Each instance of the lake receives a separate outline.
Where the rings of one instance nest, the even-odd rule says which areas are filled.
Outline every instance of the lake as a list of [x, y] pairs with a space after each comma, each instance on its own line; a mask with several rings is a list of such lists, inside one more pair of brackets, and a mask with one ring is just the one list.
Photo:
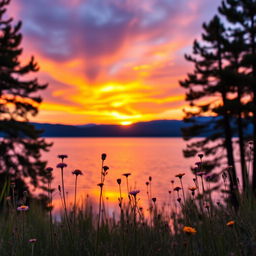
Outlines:
[[132, 173], [129, 177], [129, 189], [136, 189], [140, 190], [139, 196], [141, 205], [145, 206], [147, 202], [147, 192], [145, 183], [151, 175], [152, 179], [152, 197], [156, 197], [158, 203], [169, 202], [170, 198], [168, 191], [171, 190], [171, 180], [175, 180], [175, 185], [180, 185], [179, 179], [174, 177], [177, 173], [183, 172], [186, 173], [183, 179], [185, 189], [193, 185], [192, 175], [190, 168], [194, 163], [198, 161], [198, 157], [188, 159], [184, 159], [182, 152], [186, 144], [181, 138], [47, 138], [47, 142], [54, 142], [50, 152], [44, 154], [44, 158], [48, 160], [48, 166], [54, 168], [54, 176], [53, 187], [57, 189], [54, 193], [54, 202], [56, 207], [60, 206], [60, 200], [57, 188], [61, 183], [60, 170], [55, 167], [61, 161], [57, 157], [58, 154], [67, 154], [68, 158], [64, 161], [68, 166], [64, 169], [65, 177], [65, 187], [68, 194], [68, 203], [71, 207], [73, 201], [75, 176], [71, 172], [75, 169], [79, 169], [83, 172], [83, 176], [78, 176], [78, 196], [80, 204], [87, 194], [93, 199], [98, 198], [100, 188], [96, 185], [100, 182], [101, 160], [101, 154], [106, 152], [107, 156], [105, 163], [110, 168], [105, 182], [104, 191], [104, 197], [108, 199], [109, 205], [114, 208], [118, 203], [119, 192], [118, 188], [117, 179], [122, 177], [122, 187], [123, 197], [127, 197], [126, 181], [122, 173]]

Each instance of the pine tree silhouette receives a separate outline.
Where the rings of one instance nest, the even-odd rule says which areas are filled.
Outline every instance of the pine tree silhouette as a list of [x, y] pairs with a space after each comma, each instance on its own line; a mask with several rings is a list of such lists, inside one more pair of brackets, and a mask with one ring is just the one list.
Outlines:
[[10, 0], [0, 0], [0, 136], [0, 191], [2, 196], [7, 193], [10, 182], [16, 182], [16, 189], [20, 194], [25, 190], [29, 190], [28, 184], [37, 187], [43, 187], [47, 179], [47, 175], [45, 170], [46, 162], [41, 160], [41, 155], [42, 151], [48, 151], [50, 146], [45, 140], [39, 137], [41, 132], [35, 129], [33, 125], [29, 123], [29, 118], [38, 114], [38, 107], [42, 100], [38, 93], [40, 90], [44, 90], [47, 86], [46, 84], [40, 84], [36, 78], [31, 79], [31, 74], [39, 70], [33, 56], [26, 65], [21, 63], [22, 49], [21, 47], [22, 35], [20, 31], [22, 23], [19, 22], [13, 26], [13, 18], [6, 18], [6, 7], [10, 2]]

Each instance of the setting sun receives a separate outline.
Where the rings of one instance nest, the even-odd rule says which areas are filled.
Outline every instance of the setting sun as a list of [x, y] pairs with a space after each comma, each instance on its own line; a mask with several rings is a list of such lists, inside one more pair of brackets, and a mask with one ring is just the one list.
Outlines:
[[128, 126], [132, 124], [132, 121], [124, 121], [120, 123], [122, 126]]

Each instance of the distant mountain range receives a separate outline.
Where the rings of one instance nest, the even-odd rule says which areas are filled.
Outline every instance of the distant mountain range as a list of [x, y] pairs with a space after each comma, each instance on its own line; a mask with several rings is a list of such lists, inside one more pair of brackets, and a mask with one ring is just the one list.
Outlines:
[[43, 130], [42, 136], [45, 137], [182, 137], [181, 128], [189, 125], [180, 120], [156, 120], [158, 121], [141, 122], [135, 123], [131, 125], [126, 126], [118, 125], [98, 125], [94, 124], [80, 125], [66, 125], [60, 124], [38, 123], [33, 123], [37, 129]]

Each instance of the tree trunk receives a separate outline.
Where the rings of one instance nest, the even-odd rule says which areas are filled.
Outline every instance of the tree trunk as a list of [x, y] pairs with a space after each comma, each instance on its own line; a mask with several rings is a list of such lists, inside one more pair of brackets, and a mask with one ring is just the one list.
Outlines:
[[[237, 197], [237, 192], [238, 188], [237, 183], [237, 178], [235, 166], [235, 163], [233, 155], [232, 133], [232, 131], [230, 123], [230, 118], [227, 109], [227, 89], [225, 84], [221, 84], [221, 93], [223, 105], [224, 130], [225, 140], [225, 147], [227, 151], [227, 158], [229, 167], [230, 191], [230, 198], [231, 202], [235, 209], [237, 209], [239, 205]], [[223, 70], [222, 63], [222, 56], [221, 41], [219, 38], [218, 43], [218, 60], [219, 78], [221, 82], [222, 80], [222, 74]]]
[[[252, 85], [253, 97], [253, 146], [254, 144], [253, 153], [253, 166], [252, 170], [253, 172], [252, 183], [253, 191], [256, 192], [256, 85]], [[255, 52], [256, 54], [255, 47], [255, 42], [254, 23], [254, 16], [252, 16], [251, 19], [251, 28], [250, 32], [251, 40], [251, 48], [252, 54], [255, 58]], [[252, 66], [252, 74], [254, 79], [256, 79], [256, 67], [254, 63]]]

